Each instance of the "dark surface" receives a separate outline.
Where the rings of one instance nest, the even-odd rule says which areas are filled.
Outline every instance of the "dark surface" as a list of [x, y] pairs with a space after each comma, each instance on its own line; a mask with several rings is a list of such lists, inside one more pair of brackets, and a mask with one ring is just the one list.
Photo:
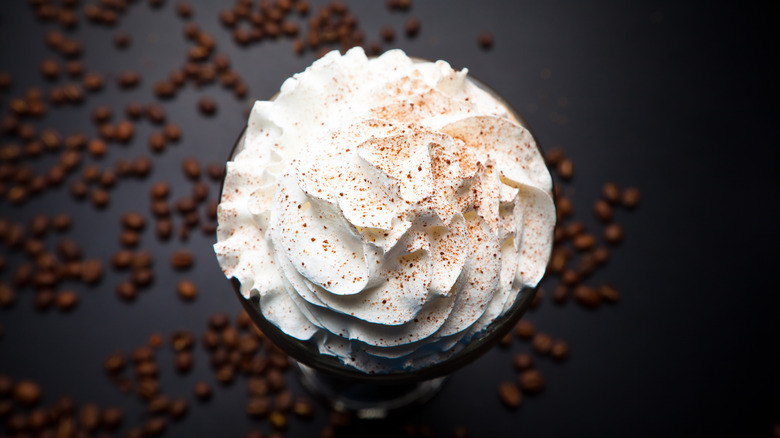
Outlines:
[[[510, 349], [497, 349], [455, 374], [433, 402], [393, 421], [356, 423], [343, 431], [345, 436], [399, 436], [407, 424], [430, 425], [438, 436], [448, 436], [455, 425], [464, 425], [472, 436], [771, 436], [772, 425], [780, 421], [780, 369], [776, 247], [780, 244], [778, 209], [778, 89], [776, 11], [750, 4], [694, 6], [693, 2], [432, 2], [417, 2], [409, 13], [389, 12], [382, 2], [349, 2], [371, 41], [386, 23], [396, 28], [395, 45], [418, 57], [447, 60], [456, 68], [466, 67], [520, 110], [545, 148], [562, 147], [575, 162], [575, 178], [566, 191], [589, 228], [598, 229], [589, 209], [607, 180], [642, 189], [642, 205], [634, 212], [617, 212], [627, 237], [593, 281], [613, 283], [622, 293], [621, 303], [589, 311], [571, 302], [559, 308], [547, 300], [527, 316], [539, 329], [566, 340], [573, 350], [565, 363], [536, 358], [548, 384], [542, 394], [527, 397], [519, 411], [507, 411], [497, 399], [498, 383], [517, 378], [509, 363], [514, 352], [531, 348], [516, 340]], [[201, 333], [210, 314], [219, 309], [233, 315], [241, 308], [210, 250], [214, 239], [195, 232], [186, 243], [159, 243], [147, 226], [140, 245], [155, 254], [155, 283], [130, 305], [118, 301], [113, 289], [122, 276], [110, 270], [97, 287], [76, 286], [82, 300], [69, 315], [52, 309], [43, 315], [33, 309], [31, 291], [21, 292], [15, 308], [0, 311], [0, 372], [16, 379], [31, 378], [43, 385], [45, 405], [65, 393], [78, 401], [125, 407], [125, 426], [140, 424], [146, 417], [137, 398], [117, 392], [101, 370], [104, 359], [113, 351], [128, 351], [144, 343], [150, 334], [186, 328]], [[111, 193], [111, 205], [99, 212], [86, 202], [76, 204], [62, 187], [16, 208], [0, 200], [1, 216], [22, 222], [37, 213], [71, 212], [76, 220], [69, 235], [82, 243], [85, 254], [107, 261], [118, 248], [119, 214], [131, 209], [147, 212], [149, 186], [161, 178], [174, 183], [173, 200], [191, 190], [179, 167], [183, 156], [197, 156], [203, 163], [224, 160], [244, 122], [242, 113], [252, 100], [239, 101], [216, 84], [198, 90], [191, 86], [164, 105], [170, 119], [185, 128], [181, 142], [155, 158], [153, 173], [145, 180], [123, 180]], [[75, 109], [51, 111], [40, 123], [66, 133], [80, 130], [94, 134], [89, 112], [100, 103], [110, 104], [118, 115], [127, 102], [153, 102], [152, 85], [184, 62], [186, 45], [171, 1], [156, 10], [139, 0], [113, 29], [83, 23], [72, 33], [85, 43], [85, 70], [108, 74], [106, 88]], [[187, 419], [169, 426], [167, 436], [242, 436], [253, 427], [268, 431], [267, 422], [252, 420], [243, 412], [247, 393], [241, 381], [225, 388], [215, 384], [215, 399], [204, 405], [191, 400], [192, 384], [199, 379], [215, 382], [205, 352], [198, 345], [194, 370], [184, 377], [172, 373], [168, 348], [158, 354], [165, 393], [190, 398], [192, 405]], [[194, 2], [194, 21], [213, 35], [249, 85], [251, 97], [266, 98], [274, 94], [283, 80], [311, 63], [315, 55], [293, 56], [289, 39], [239, 48], [217, 21], [218, 2]], [[37, 68], [43, 56], [57, 57], [43, 43], [44, 32], [57, 26], [37, 22], [27, 1], [0, 2], [0, 70], [12, 73], [14, 84], [1, 100], [4, 115], [9, 98], [34, 85], [47, 87]], [[112, 146], [104, 163], [147, 153], [146, 136], [155, 128], [141, 122], [130, 146]], [[286, 436], [316, 436], [328, 419], [327, 410], [318, 406], [312, 422], [292, 421]], [[167, 261], [173, 250], [183, 246], [196, 252], [196, 269], [183, 274], [172, 271]], [[182, 303], [174, 292], [177, 279], [187, 277], [199, 285], [200, 293], [195, 303]], [[142, 85], [131, 91], [120, 91], [112, 78], [127, 68], [141, 72]], [[214, 118], [200, 116], [194, 103], [201, 94], [216, 98], [220, 109]], [[110, 41], [117, 28], [128, 31], [134, 40], [127, 50], [115, 52]], [[403, 23], [409, 15], [421, 18], [421, 33], [412, 40], [402, 35]], [[495, 45], [488, 52], [479, 48], [476, 36], [486, 29], [494, 33]], [[8, 282], [19, 254], [2, 247], [9, 265], [0, 275]], [[290, 372], [287, 377], [297, 393], [303, 392]]]

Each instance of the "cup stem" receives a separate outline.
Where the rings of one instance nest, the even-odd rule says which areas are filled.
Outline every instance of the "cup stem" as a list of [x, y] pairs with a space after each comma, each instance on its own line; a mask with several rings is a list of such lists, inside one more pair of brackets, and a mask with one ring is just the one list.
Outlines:
[[383, 419], [399, 411], [425, 403], [434, 397], [441, 389], [448, 376], [439, 377], [419, 382], [396, 384], [374, 384], [331, 375], [317, 370], [295, 361], [300, 373], [300, 381], [305, 388], [315, 396], [326, 401], [334, 410], [353, 414], [359, 419]]

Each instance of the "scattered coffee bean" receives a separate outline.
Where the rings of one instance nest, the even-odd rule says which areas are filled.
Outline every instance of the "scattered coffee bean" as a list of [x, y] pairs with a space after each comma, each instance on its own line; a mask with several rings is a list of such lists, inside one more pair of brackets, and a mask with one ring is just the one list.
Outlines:
[[609, 302], [613, 303], [619, 301], [620, 297], [619, 292], [615, 288], [607, 284], [603, 284], [598, 287], [598, 292], [602, 299]]
[[611, 182], [606, 182], [602, 189], [602, 195], [604, 199], [611, 204], [617, 204], [620, 200], [620, 191], [618, 187], [615, 183]]
[[419, 33], [421, 25], [420, 24], [420, 20], [414, 17], [410, 17], [405, 23], [405, 32], [408, 37], [415, 37]]
[[186, 399], [181, 398], [177, 398], [172, 401], [169, 408], [169, 414], [173, 420], [179, 420], [185, 417], [189, 409], [189, 405]]
[[529, 320], [521, 319], [517, 324], [515, 328], [515, 332], [518, 338], [525, 340], [528, 340], [533, 338], [536, 332], [535, 326]]
[[478, 42], [479, 46], [486, 50], [492, 48], [494, 42], [494, 38], [492, 33], [486, 31], [480, 33], [478, 37]]
[[557, 170], [560, 176], [565, 180], [569, 180], [573, 177], [574, 169], [572, 160], [568, 159], [569, 158], [565, 158], [559, 162], [557, 166]]
[[569, 346], [565, 341], [561, 340], [555, 340], [552, 344], [550, 351], [551, 358], [557, 361], [562, 361], [568, 358], [569, 352]]
[[578, 285], [574, 290], [573, 296], [578, 303], [584, 307], [594, 309], [598, 307], [601, 301], [601, 297], [597, 290], [589, 286], [583, 285]]
[[606, 223], [611, 222], [613, 218], [613, 212], [611, 207], [608, 201], [602, 200], [597, 200], [594, 204], [594, 212], [596, 216], [601, 222]]
[[194, 262], [194, 256], [189, 250], [185, 249], [180, 249], [175, 251], [171, 257], [171, 264], [174, 269], [179, 270], [185, 270], [189, 269], [193, 266]]
[[640, 201], [641, 197], [639, 190], [635, 187], [627, 187], [623, 192], [621, 198], [622, 205], [626, 208], [633, 209], [637, 207]]
[[213, 115], [217, 110], [217, 104], [215, 100], [209, 97], [203, 97], [198, 100], [198, 107], [201, 113], [205, 115]]
[[509, 408], [514, 409], [518, 408], [522, 402], [522, 394], [519, 389], [517, 385], [513, 382], [502, 382], [499, 386], [499, 397], [502, 403]]
[[540, 371], [534, 369], [530, 369], [520, 373], [518, 380], [521, 389], [525, 392], [532, 393], [536, 393], [541, 392], [545, 385], [545, 381]]
[[206, 401], [212, 398], [212, 391], [211, 387], [207, 382], [200, 381], [195, 384], [193, 392], [196, 398], [202, 401]]
[[131, 230], [138, 231], [142, 230], [145, 226], [146, 221], [142, 214], [135, 212], [125, 212], [121, 217], [121, 222], [122, 226], [126, 228]]
[[185, 175], [192, 180], [196, 180], [200, 178], [201, 172], [201, 166], [197, 159], [192, 157], [187, 157], [182, 162], [182, 169]]
[[176, 289], [177, 293], [182, 300], [187, 301], [193, 301], [197, 296], [197, 289], [194, 283], [188, 280], [181, 280], [178, 284]]
[[533, 368], [534, 364], [534, 359], [530, 354], [526, 353], [517, 353], [513, 359], [513, 365], [516, 370], [520, 372]]
[[177, 372], [181, 374], [189, 372], [193, 368], [194, 361], [192, 353], [187, 351], [183, 351], [177, 353], [174, 358], [174, 366]]
[[611, 245], [616, 245], [622, 242], [624, 234], [623, 229], [620, 225], [613, 223], [606, 226], [604, 230], [604, 238], [607, 243]]
[[29, 380], [23, 380], [16, 382], [13, 386], [13, 391], [12, 395], [15, 402], [20, 405], [26, 407], [32, 407], [38, 404], [42, 396], [42, 391], [40, 387], [36, 382]]
[[551, 351], [553, 341], [550, 335], [545, 333], [540, 332], [535, 335], [532, 340], [532, 346], [537, 353], [541, 355], [546, 355]]
[[67, 311], [71, 310], [76, 307], [79, 300], [78, 296], [76, 292], [72, 290], [64, 290], [57, 293], [55, 299], [55, 303], [59, 309], [63, 311]]

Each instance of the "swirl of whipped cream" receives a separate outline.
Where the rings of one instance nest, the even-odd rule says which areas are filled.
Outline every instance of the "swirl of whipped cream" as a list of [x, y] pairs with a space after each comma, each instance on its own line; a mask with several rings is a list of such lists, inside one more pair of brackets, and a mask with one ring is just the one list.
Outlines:
[[369, 373], [419, 368], [445, 359], [458, 351], [510, 308], [522, 288], [536, 285], [542, 277], [550, 254], [555, 217], [550, 175], [530, 133], [520, 125], [503, 104], [467, 79], [467, 70], [455, 71], [445, 62], [415, 62], [398, 49], [369, 60], [358, 47], [342, 56], [334, 50], [285, 82], [275, 100], [255, 102], [241, 148], [228, 165], [219, 212], [218, 242], [214, 248], [225, 276], [237, 278], [246, 299], [258, 294], [262, 315], [292, 338], [315, 341], [321, 353], [338, 357], [344, 364]]

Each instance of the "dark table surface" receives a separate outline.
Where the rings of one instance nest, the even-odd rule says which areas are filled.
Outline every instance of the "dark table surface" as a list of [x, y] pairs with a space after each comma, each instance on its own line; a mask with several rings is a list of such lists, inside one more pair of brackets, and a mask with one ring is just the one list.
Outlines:
[[[368, 41], [379, 41], [382, 26], [395, 28], [396, 39], [382, 48], [399, 47], [412, 56], [446, 60], [491, 85], [524, 115], [544, 149], [561, 148], [575, 163], [575, 178], [561, 186], [575, 206], [575, 216], [600, 238], [601, 227], [591, 211], [605, 181], [639, 188], [643, 199], [636, 210], [617, 209], [616, 220], [625, 230], [624, 242], [612, 250], [609, 264], [596, 272], [587, 284], [614, 284], [622, 299], [589, 311], [571, 300], [558, 306], [549, 298], [558, 278], [545, 279], [542, 304], [526, 316], [539, 330], [566, 341], [572, 350], [565, 362], [534, 356], [547, 384], [539, 395], [527, 395], [519, 410], [506, 409], [498, 399], [498, 384], [518, 378], [510, 363], [515, 353], [532, 350], [528, 342], [515, 339], [508, 348], [497, 348], [452, 376], [441, 393], [430, 403], [393, 419], [355, 422], [338, 431], [345, 436], [399, 436], [416, 426], [418, 435], [450, 436], [456, 426], [465, 427], [471, 436], [769, 436], [780, 419], [780, 361], [776, 310], [780, 305], [776, 276], [778, 234], [778, 88], [776, 11], [755, 5], [683, 2], [416, 1], [408, 12], [390, 11], [382, 1], [347, 3]], [[184, 23], [193, 22], [216, 39], [216, 51], [227, 55], [250, 91], [240, 99], [218, 84], [185, 85], [174, 98], [162, 102], [169, 121], [182, 126], [182, 139], [157, 155], [148, 151], [147, 138], [161, 127], [139, 120], [130, 144], [111, 143], [102, 160], [83, 154], [81, 167], [62, 184], [18, 205], [0, 199], [1, 218], [24, 223], [37, 214], [71, 213], [74, 225], [65, 234], [50, 233], [42, 241], [51, 249], [62, 236], [77, 240], [85, 256], [104, 262], [104, 278], [95, 286], [66, 281], [56, 289], [73, 289], [80, 299], [73, 311], [35, 310], [33, 287], [16, 287], [16, 305], [0, 310], [0, 376], [37, 381], [43, 391], [40, 407], [50, 406], [61, 396], [70, 395], [79, 407], [90, 402], [123, 408], [124, 420], [117, 437], [151, 418], [136, 395], [119, 391], [103, 371], [103, 361], [114, 352], [129, 353], [157, 332], [167, 340], [156, 356], [164, 395], [188, 399], [189, 415], [168, 425], [166, 436], [244, 436], [252, 429], [272, 431], [267, 420], [248, 417], [245, 376], [226, 386], [218, 384], [206, 351], [197, 341], [194, 368], [186, 376], [174, 373], [167, 339], [173, 331], [189, 330], [199, 337], [214, 311], [236, 315], [241, 308], [212, 255], [214, 237], [193, 229], [188, 239], [157, 240], [151, 218], [137, 246], [154, 254], [154, 282], [129, 305], [118, 298], [114, 288], [130, 274], [110, 268], [109, 258], [120, 249], [121, 215], [130, 210], [148, 213], [150, 188], [155, 181], [170, 181], [174, 200], [191, 193], [191, 184], [181, 171], [182, 158], [195, 156], [202, 164], [224, 162], [253, 99], [272, 96], [285, 78], [311, 64], [317, 53], [294, 54], [291, 37], [239, 46], [217, 16], [233, 2], [191, 1], [194, 12], [189, 21], [178, 17], [173, 0], [155, 8], [144, 1], [131, 2], [112, 27], [85, 19], [86, 0], [75, 8], [78, 26], [70, 31], [54, 21], [38, 21], [33, 2], [0, 1], [0, 70], [13, 76], [11, 88], [0, 92], [0, 115], [7, 116], [11, 101], [33, 86], [45, 91], [78, 79], [45, 80], [38, 69], [43, 58], [66, 59], [45, 44], [46, 31], [59, 30], [83, 44], [84, 71], [103, 74], [106, 86], [77, 105], [50, 106], [45, 117], [25, 119], [39, 131], [51, 127], [64, 136], [77, 132], [97, 136], [90, 112], [99, 105], [108, 105], [120, 121], [126, 103], [155, 103], [154, 84], [185, 63], [189, 43], [182, 34]], [[90, 162], [109, 169], [117, 159], [153, 158], [153, 169], [147, 178], [120, 178], [104, 210], [72, 198], [67, 188]], [[331, 418], [326, 407], [317, 404], [312, 420], [290, 419], [287, 437], [317, 436]], [[2, 245], [1, 283], [12, 284], [16, 267], [29, 260], [23, 251]], [[170, 254], [183, 247], [195, 253], [195, 268], [181, 273], [170, 268]], [[193, 398], [192, 386], [201, 379], [214, 385], [214, 399], [204, 404]], [[174, 290], [184, 277], [198, 285], [198, 298], [184, 303]], [[141, 74], [141, 85], [127, 91], [116, 86], [117, 75], [130, 69]], [[57, 160], [58, 152], [23, 161], [39, 174]], [[217, 100], [216, 115], [202, 116], [195, 103], [204, 95]], [[111, 40], [118, 31], [127, 31], [133, 41], [125, 50], [116, 50]], [[422, 25], [416, 38], [404, 36], [404, 22], [416, 16]], [[488, 51], [476, 41], [483, 30], [493, 33], [495, 43]], [[306, 395], [291, 371], [287, 382], [295, 395]], [[26, 143], [11, 135], [3, 135], [1, 145]], [[218, 184], [209, 182], [211, 200], [217, 196]], [[291, 16], [304, 30], [306, 17]], [[0, 436], [13, 435], [2, 421]], [[322, 3], [313, 1], [311, 17]], [[24, 417], [30, 410], [14, 407]]]

